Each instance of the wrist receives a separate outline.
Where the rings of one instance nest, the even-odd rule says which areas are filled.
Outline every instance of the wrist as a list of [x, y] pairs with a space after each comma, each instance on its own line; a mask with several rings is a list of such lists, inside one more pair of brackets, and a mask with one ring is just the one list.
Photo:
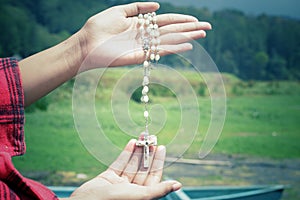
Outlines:
[[66, 46], [66, 50], [63, 55], [69, 72], [74, 76], [80, 72], [80, 67], [87, 55], [87, 46], [83, 31], [81, 30], [80, 30], [69, 38], [63, 42]]

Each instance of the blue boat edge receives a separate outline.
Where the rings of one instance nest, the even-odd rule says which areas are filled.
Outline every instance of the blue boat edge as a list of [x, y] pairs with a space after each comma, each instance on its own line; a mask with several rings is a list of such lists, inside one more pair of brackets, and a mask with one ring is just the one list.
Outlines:
[[[220, 200], [277, 200], [281, 199], [284, 189], [288, 186], [280, 185], [254, 185], [250, 186], [212, 186], [190, 187], [185, 187], [178, 191], [172, 193], [161, 199], [162, 200]], [[189, 194], [193, 191], [193, 195]]]
[[[222, 200], [253, 200], [279, 200], [282, 196], [284, 189], [288, 186], [282, 185], [253, 185], [251, 186], [212, 186], [190, 187], [184, 187], [180, 190], [169, 194], [161, 199], [162, 200]], [[49, 186], [48, 188], [54, 192], [58, 197], [69, 197], [72, 193], [77, 187], [59, 186]]]

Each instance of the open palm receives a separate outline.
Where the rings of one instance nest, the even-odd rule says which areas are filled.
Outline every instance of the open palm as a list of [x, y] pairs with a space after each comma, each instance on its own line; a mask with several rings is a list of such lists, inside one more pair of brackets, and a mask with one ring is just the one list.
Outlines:
[[[140, 13], [144, 13], [156, 11], [159, 7], [159, 4], [149, 2], [147, 3], [135, 3], [112, 7], [90, 18], [81, 30], [82, 36], [81, 38], [82, 50], [86, 59], [86, 64], [93, 68], [95, 67], [118, 66], [141, 63], [144, 58], [143, 52], [139, 41], [137, 28], [138, 20], [137, 15]], [[200, 22], [195, 18], [189, 15], [173, 14], [163, 14], [157, 16], [157, 23], [159, 27], [161, 44], [159, 47], [160, 55], [185, 51], [192, 48], [191, 44], [187, 43], [190, 40], [205, 37], [205, 30], [211, 29], [211, 25], [206, 22]]]
[[165, 147], [161, 146], [151, 149], [152, 154], [151, 157], [151, 168], [146, 169], [141, 165], [142, 155], [142, 148], [135, 146], [136, 140], [131, 140], [117, 159], [107, 170], [88, 182], [87, 182], [80, 187], [72, 194], [71, 199], [152, 199], [164, 196], [170, 192], [177, 190], [181, 187], [181, 184], [176, 181], [167, 181], [161, 182], [165, 156], [166, 152]]

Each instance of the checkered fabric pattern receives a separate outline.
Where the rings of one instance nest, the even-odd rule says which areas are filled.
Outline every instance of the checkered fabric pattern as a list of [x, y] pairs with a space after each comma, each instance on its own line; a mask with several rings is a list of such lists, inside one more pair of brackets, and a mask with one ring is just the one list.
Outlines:
[[39, 183], [24, 177], [16, 170], [11, 161], [11, 157], [21, 155], [25, 153], [24, 128], [24, 97], [18, 63], [16, 59], [12, 58], [0, 58], [0, 200], [17, 200], [21, 199], [28, 200], [38, 199], [53, 200], [57, 198], [53, 192], [46, 187]]

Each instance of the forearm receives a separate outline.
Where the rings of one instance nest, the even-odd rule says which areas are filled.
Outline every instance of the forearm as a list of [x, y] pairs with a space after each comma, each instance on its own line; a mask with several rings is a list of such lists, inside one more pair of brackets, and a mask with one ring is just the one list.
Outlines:
[[76, 75], [77, 72], [84, 57], [81, 50], [82, 46], [80, 42], [79, 32], [57, 45], [53, 47], [33, 55], [19, 62], [25, 98], [25, 106], [29, 105], [50, 92], [56, 88]]

